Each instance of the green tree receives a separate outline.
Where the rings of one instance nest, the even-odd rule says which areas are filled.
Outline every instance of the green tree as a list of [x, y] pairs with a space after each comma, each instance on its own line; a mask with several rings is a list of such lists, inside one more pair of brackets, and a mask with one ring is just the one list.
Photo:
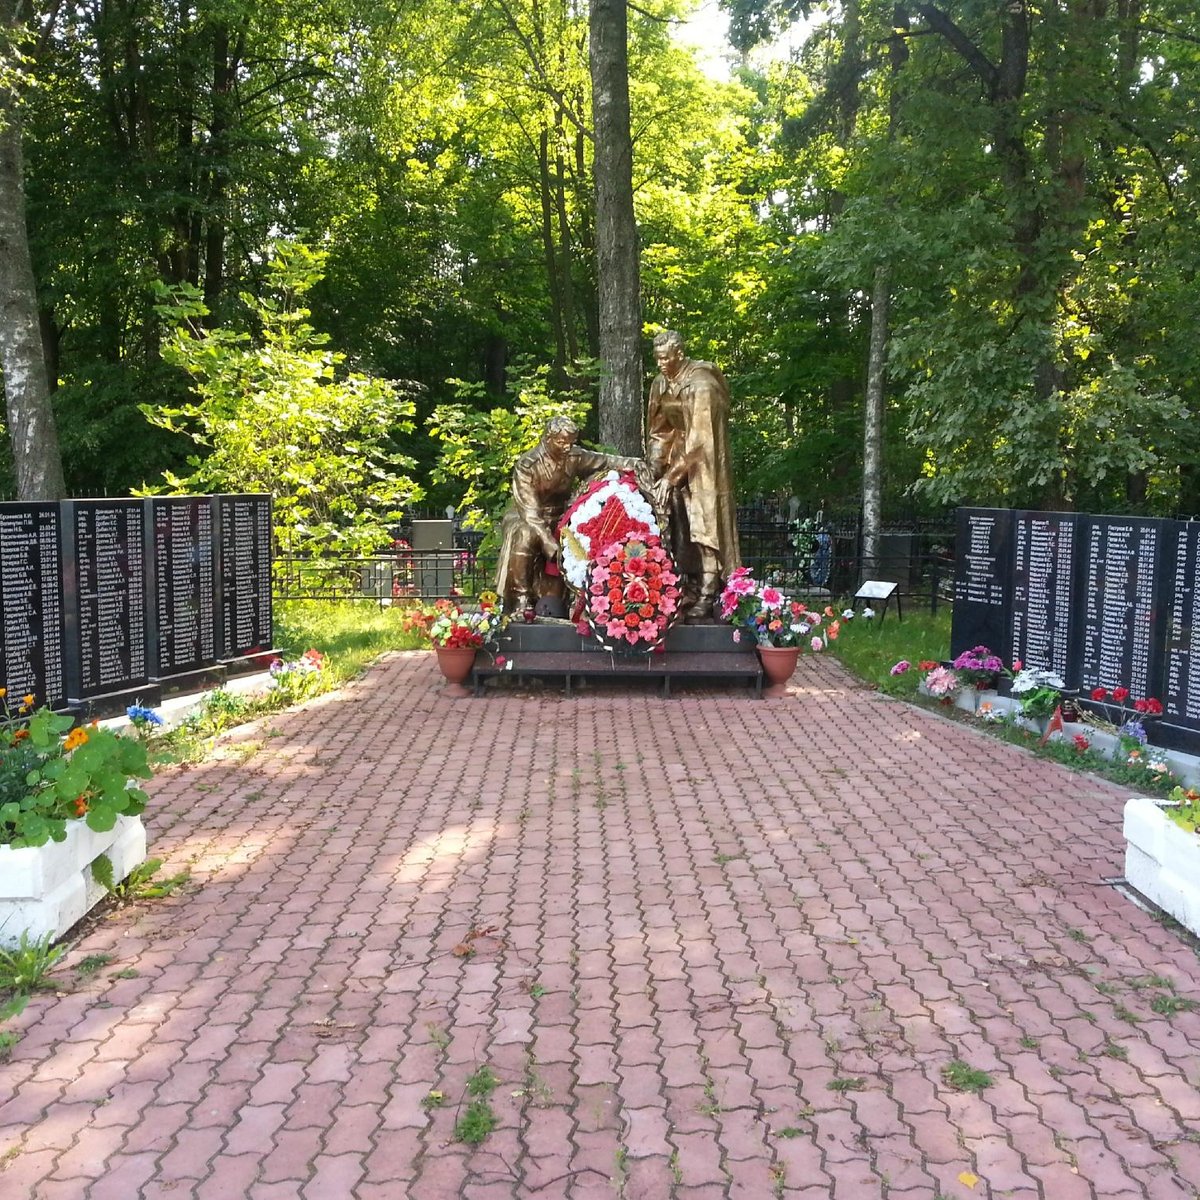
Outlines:
[[183, 368], [194, 382], [196, 398], [185, 404], [142, 409], [153, 424], [188, 435], [203, 450], [188, 460], [192, 472], [184, 478], [166, 472], [162, 490], [173, 492], [268, 492], [273, 496], [275, 529], [282, 548], [293, 554], [371, 554], [391, 543], [390, 528], [422, 493], [408, 475], [413, 461], [395, 449], [397, 435], [412, 431], [413, 399], [393, 383], [341, 370], [344, 356], [325, 348], [329, 338], [314, 331], [300, 302], [320, 277], [324, 256], [302, 245], [279, 243], [267, 264], [269, 296], [242, 298], [260, 326], [257, 337], [224, 329], [204, 330], [201, 325], [208, 312], [196, 288], [178, 285], [164, 314], [175, 326], [162, 351], [167, 361]]

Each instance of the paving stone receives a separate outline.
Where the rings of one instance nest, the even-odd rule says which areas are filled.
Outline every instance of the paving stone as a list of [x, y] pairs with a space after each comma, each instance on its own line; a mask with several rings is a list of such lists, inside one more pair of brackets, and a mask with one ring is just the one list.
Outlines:
[[[803, 1200], [920, 1200], [961, 1193], [964, 1169], [1010, 1200], [1187, 1200], [1200, 1175], [1200, 1150], [1188, 1138], [1200, 1121], [1200, 1019], [1155, 1016], [1140, 992], [1098, 993], [1095, 984], [1163, 974], [1181, 995], [1200, 993], [1200, 963], [1180, 939], [1096, 881], [1121, 872], [1121, 789], [1038, 760], [962, 725], [856, 688], [832, 660], [807, 660], [778, 705], [696, 685], [672, 700], [589, 686], [570, 702], [549, 692], [449, 701], [428, 653], [392, 654], [342, 691], [271, 720], [277, 732], [247, 763], [220, 757], [152, 780], [148, 824], [154, 853], [194, 872], [190, 895], [89, 928], [71, 954], [112, 953], [140, 975], [30, 1001], [0, 1107], [1, 1193], [74, 1199], [449, 1200], [508, 1196], [611, 1197], [620, 1163], [627, 1200], [759, 1200], [776, 1192]], [[477, 1151], [454, 1141], [470, 1075], [486, 1062], [502, 1082], [489, 1099], [500, 1125]], [[939, 1073], [956, 1056], [994, 1076], [980, 1097], [951, 1091]], [[827, 1085], [856, 1076], [866, 1085], [841, 1095]], [[1137, 1011], [1136, 1026], [1114, 1015], [1118, 1001]], [[606, 780], [608, 806], [594, 807], [597, 779]], [[318, 817], [296, 822], [296, 796]]]

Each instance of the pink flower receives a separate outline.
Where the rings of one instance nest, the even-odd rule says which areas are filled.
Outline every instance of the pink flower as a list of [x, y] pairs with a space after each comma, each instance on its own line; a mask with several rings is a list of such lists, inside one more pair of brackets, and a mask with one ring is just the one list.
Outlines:
[[912, 664], [907, 660], [900, 660], [894, 664], [890, 670], [890, 675], [895, 676], [901, 675], [909, 670]]
[[581, 636], [585, 637], [589, 636], [591, 631], [587, 621], [581, 619], [576, 626], [577, 631]]
[[762, 589], [761, 598], [763, 605], [769, 608], [778, 608], [783, 602], [784, 598], [782, 593], [778, 589], [771, 586], [767, 586]]
[[734, 643], [740, 643], [741, 639], [740, 631], [735, 629], [732, 634], [732, 639]]
[[495, 659], [495, 665], [498, 667], [504, 667], [508, 660], [504, 655], [497, 655]]
[[821, 638], [814, 636], [811, 640], [811, 647], [814, 652], [819, 652], [823, 650], [824, 644]]
[[726, 591], [736, 597], [753, 593], [755, 586], [754, 580], [747, 575], [739, 575], [735, 573], [728, 581]]

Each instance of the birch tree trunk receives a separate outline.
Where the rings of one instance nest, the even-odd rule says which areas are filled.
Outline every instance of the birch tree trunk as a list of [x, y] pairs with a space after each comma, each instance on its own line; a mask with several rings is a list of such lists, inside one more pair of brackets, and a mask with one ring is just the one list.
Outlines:
[[[26, 223], [21, 136], [14, 79], [6, 78], [0, 82], [0, 358], [18, 499], [25, 500], [61, 499], [65, 491], [60, 452], [51, 403], [40, 326], [41, 318], [37, 301]], [[16, 0], [0, 0], [0, 46], [11, 47], [18, 11]]]
[[889, 272], [887, 265], [876, 266], [872, 290], [870, 342], [864, 412], [862, 503], [863, 556], [860, 582], [874, 576], [879, 560], [881, 519], [883, 440], [886, 360], [888, 344]]
[[626, 455], [643, 454], [641, 330], [638, 233], [634, 214], [628, 76], [627, 17], [625, 0], [592, 0], [589, 27], [589, 54], [593, 101], [599, 329], [599, 346], [603, 369], [599, 401], [599, 440]]

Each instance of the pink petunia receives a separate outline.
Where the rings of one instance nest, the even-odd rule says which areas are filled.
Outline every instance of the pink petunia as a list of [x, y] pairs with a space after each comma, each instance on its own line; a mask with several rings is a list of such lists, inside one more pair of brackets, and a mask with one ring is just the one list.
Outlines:
[[823, 650], [824, 644], [821, 638], [814, 636], [811, 640], [811, 647], [814, 652], [819, 652]]

